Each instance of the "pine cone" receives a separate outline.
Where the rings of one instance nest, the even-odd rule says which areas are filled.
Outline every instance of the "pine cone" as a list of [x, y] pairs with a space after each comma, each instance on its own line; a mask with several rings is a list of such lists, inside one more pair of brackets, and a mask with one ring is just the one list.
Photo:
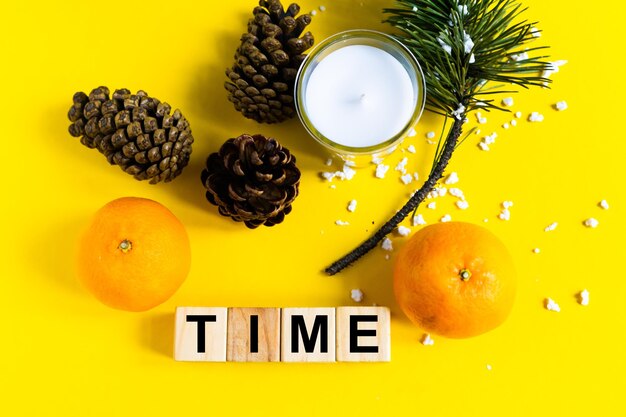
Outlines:
[[225, 71], [231, 82], [225, 82], [225, 87], [229, 93], [229, 99], [244, 116], [260, 122], [271, 123], [281, 122], [296, 115], [294, 104], [294, 83], [299, 68], [306, 55], [302, 53], [313, 46], [314, 40], [311, 33], [307, 32], [300, 36], [312, 18], [307, 13], [295, 18], [301, 8], [295, 3], [290, 5], [286, 11], [279, 0], [261, 0], [258, 7], [253, 10], [254, 17], [248, 22], [248, 33], [242, 35], [241, 44], [234, 56], [235, 62], [232, 68]]
[[201, 179], [207, 190], [206, 197], [211, 204], [218, 206], [221, 215], [231, 217], [234, 221], [244, 222], [246, 226], [253, 229], [261, 225], [272, 226], [282, 222], [285, 216], [291, 212], [291, 205], [298, 194], [300, 172], [295, 164], [297, 159], [274, 139], [259, 135], [252, 136], [244, 134], [236, 138], [227, 140], [217, 153], [212, 154], [207, 158], [206, 166], [201, 175]]
[[72, 123], [69, 128], [69, 133], [75, 137], [81, 137], [81, 143], [90, 148], [96, 148], [106, 157], [110, 164], [120, 166], [122, 170], [140, 180], [148, 180], [153, 184], [163, 181], [167, 182], [177, 177], [188, 163], [194, 140], [188, 122], [177, 108], [170, 116], [171, 107], [166, 103], [162, 103], [141, 90], [133, 95], [126, 89], [116, 90], [110, 99], [108, 87], [100, 87], [91, 91], [89, 96], [82, 92], [74, 93], [73, 104], [68, 113], [68, 118]]

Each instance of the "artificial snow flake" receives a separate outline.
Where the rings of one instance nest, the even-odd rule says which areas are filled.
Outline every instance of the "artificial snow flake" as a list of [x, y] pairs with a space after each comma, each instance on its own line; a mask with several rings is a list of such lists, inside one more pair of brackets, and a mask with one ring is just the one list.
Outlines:
[[348, 204], [347, 209], [349, 212], [353, 212], [356, 210], [357, 204], [357, 200], [352, 199]]
[[434, 345], [434, 341], [431, 337], [429, 333], [423, 335], [421, 342], [424, 346], [430, 346]]
[[598, 204], [602, 209], [607, 210], [609, 209], [609, 204], [606, 199], [605, 201], [603, 198]]
[[560, 312], [560, 307], [554, 300], [550, 298], [546, 298], [545, 303], [545, 308], [550, 311], [556, 312]]
[[529, 115], [528, 120], [530, 122], [543, 122], [544, 120], [544, 116], [541, 114], [537, 112], [533, 112]]
[[415, 214], [417, 215], [413, 216], [412, 222], [412, 226], [424, 225], [427, 223], [423, 217], [423, 215], [421, 214]]
[[400, 177], [401, 182], [406, 185], [410, 184], [413, 180], [413, 175], [412, 175], [409, 173], [405, 174]]
[[381, 244], [381, 248], [386, 251], [392, 251], [393, 249], [393, 245], [391, 239], [390, 239], [387, 237], [385, 237], [382, 242]]
[[583, 289], [578, 295], [578, 301], [580, 305], [587, 306], [589, 303], [589, 292], [587, 289]]
[[364, 296], [363, 292], [359, 289], [352, 289], [351, 292], [351, 298], [354, 302], [359, 303], [363, 301]]
[[555, 230], [557, 228], [558, 224], [557, 222], [554, 222], [545, 227], [544, 231], [547, 232]]
[[398, 235], [405, 237], [409, 235], [411, 231], [411, 229], [405, 226], [401, 226], [398, 226], [397, 231]]
[[447, 214], [440, 218], [440, 222], [444, 223], [446, 222], [450, 222], [452, 219], [452, 217], [448, 214]]
[[464, 200], [460, 200], [455, 203], [458, 209], [464, 210], [468, 208], [469, 207], [469, 203], [468, 202]]
[[416, 149], [414, 145], [410, 145], [405, 149], [409, 152], [412, 153], [416, 153]]
[[456, 184], [459, 180], [458, 173], [453, 171], [448, 175], [444, 181], [444, 184], [449, 185]]
[[376, 170], [375, 174], [376, 178], [380, 178], [380, 179], [384, 178], [386, 174], [389, 169], [389, 166], [387, 165], [382, 164], [378, 164], [376, 168]]
[[568, 106], [566, 101], [560, 101], [555, 104], [555, 109], [559, 111], [563, 111], [567, 109], [568, 107]]
[[589, 228], [596, 228], [599, 224], [598, 220], [594, 218], [588, 218], [583, 222], [584, 226], [588, 227]]
[[510, 107], [514, 105], [514, 101], [512, 97], [507, 97], [503, 99], [502, 100], [502, 104], [507, 107]]
[[401, 171], [403, 174], [406, 173], [406, 166], [408, 162], [408, 158], [405, 157], [396, 165], [395, 170], [397, 171]]
[[431, 139], [435, 137], [436, 136], [434, 131], [431, 131], [426, 133], [426, 137], [427, 139]]
[[340, 220], [336, 220], [335, 223], [338, 226], [348, 226], [350, 223], [346, 221]]

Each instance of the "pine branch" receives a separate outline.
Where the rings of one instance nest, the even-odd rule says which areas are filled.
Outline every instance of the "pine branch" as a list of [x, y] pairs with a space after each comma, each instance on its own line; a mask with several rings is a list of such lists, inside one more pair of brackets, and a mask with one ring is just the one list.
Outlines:
[[[536, 39], [533, 33], [536, 22], [530, 23], [519, 18], [525, 10], [516, 0], [397, 0], [399, 7], [384, 10], [389, 16], [386, 21], [402, 32], [397, 38], [408, 47], [420, 62], [425, 76], [427, 91], [426, 103], [427, 109], [443, 116], [453, 118], [454, 122], [443, 144], [440, 140], [429, 176], [423, 185], [395, 215], [370, 237], [355, 249], [325, 269], [326, 274], [334, 275], [353, 263], [374, 248], [385, 236], [393, 231], [408, 214], [414, 212], [444, 174], [445, 169], [458, 145], [463, 122], [468, 113], [477, 109], [510, 111], [496, 104], [494, 95], [513, 92], [501, 86], [516, 85], [523, 88], [548, 85], [551, 81], [539, 75], [552, 65], [545, 61], [546, 56], [529, 57], [527, 53], [538, 53], [546, 47], [528, 47], [529, 43]], [[489, 82], [497, 82], [498, 86], [488, 86]]]

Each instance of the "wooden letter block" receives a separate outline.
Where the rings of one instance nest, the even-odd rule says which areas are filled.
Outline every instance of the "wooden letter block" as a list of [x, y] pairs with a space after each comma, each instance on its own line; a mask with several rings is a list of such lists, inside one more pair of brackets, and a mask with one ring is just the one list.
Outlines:
[[335, 308], [284, 308], [282, 314], [281, 360], [285, 362], [335, 362]]
[[176, 312], [176, 323], [174, 356], [177, 361], [195, 361], [222, 362], [226, 361], [227, 327], [227, 308], [213, 307], [177, 307]]
[[281, 308], [228, 308], [228, 329], [227, 360], [238, 362], [280, 362], [280, 326]]
[[384, 307], [338, 307], [336, 312], [337, 340], [337, 361], [346, 362], [390, 362], [390, 313], [388, 308]]

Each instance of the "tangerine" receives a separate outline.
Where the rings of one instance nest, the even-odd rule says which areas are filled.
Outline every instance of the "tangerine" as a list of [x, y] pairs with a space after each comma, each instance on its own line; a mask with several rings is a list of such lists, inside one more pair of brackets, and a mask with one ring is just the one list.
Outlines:
[[461, 222], [447, 222], [427, 226], [412, 236], [400, 252], [395, 263], [394, 274], [394, 292], [400, 307], [413, 323], [430, 332], [453, 338], [464, 338], [478, 335], [493, 329], [503, 323], [513, 307], [516, 284], [516, 276], [512, 259], [503, 243], [487, 229], [473, 224]]
[[124, 197], [110, 202], [98, 210], [79, 243], [78, 258], [78, 276], [83, 285], [103, 303], [114, 308], [130, 311], [145, 311], [162, 303], [172, 296], [184, 281], [190, 269], [190, 245], [187, 233], [183, 225], [172, 212], [158, 202], [144, 198]]

